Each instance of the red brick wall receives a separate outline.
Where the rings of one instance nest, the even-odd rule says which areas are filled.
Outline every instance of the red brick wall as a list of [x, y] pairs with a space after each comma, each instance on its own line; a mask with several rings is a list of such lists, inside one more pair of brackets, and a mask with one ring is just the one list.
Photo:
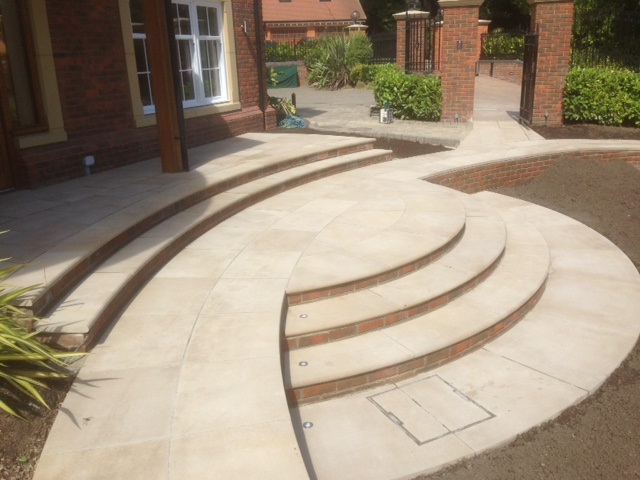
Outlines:
[[466, 167], [425, 178], [429, 182], [455, 189], [467, 193], [474, 193], [487, 190], [491, 190], [505, 186], [516, 185], [540, 175], [557, 161], [567, 159], [589, 159], [603, 161], [609, 161], [621, 159], [636, 167], [640, 167], [640, 152], [634, 151], [619, 151], [609, 152], [584, 150], [580, 151], [547, 154], [516, 160], [507, 160]]
[[[47, 0], [47, 10], [64, 124], [68, 137], [67, 142], [20, 150], [16, 161], [17, 183], [19, 187], [31, 188], [66, 180], [83, 175], [82, 158], [89, 153], [96, 157], [96, 172], [159, 156], [156, 126], [136, 128], [134, 122], [122, 38], [120, 15], [117, 0]], [[259, 107], [259, 89], [263, 88], [266, 99], [266, 85], [260, 87], [257, 77], [258, 68], [264, 68], [264, 64], [259, 61], [256, 43], [254, 0], [233, 0], [233, 11], [240, 96], [242, 110], [225, 114], [194, 118], [185, 120], [188, 145], [192, 147], [252, 131], [262, 131], [265, 127], [263, 114]], [[244, 20], [248, 27], [247, 35], [241, 30]], [[274, 116], [268, 113], [268, 122], [275, 123]], [[264, 44], [263, 35], [258, 36]]]
[[397, 20], [396, 28], [397, 33], [396, 48], [396, 65], [401, 71], [405, 71], [406, 67], [406, 28], [407, 22], [403, 19], [401, 20]]
[[[442, 82], [443, 100], [443, 112], [441, 120], [447, 122], [453, 122], [457, 113], [460, 123], [473, 121], [475, 66], [479, 53], [478, 20], [479, 6], [459, 7], [448, 8], [445, 6], [442, 31], [440, 65], [439, 65]], [[458, 48], [458, 41], [462, 41], [462, 48]]]
[[[558, 2], [542, 3], [535, 3], [531, 5], [533, 27], [538, 26], [540, 30], [534, 104], [533, 119], [532, 124], [537, 125], [547, 124], [552, 125], [561, 125], [563, 120], [563, 109], [562, 104], [566, 77], [568, 73], [571, 51], [571, 36], [573, 20], [573, 1], [559, 0]], [[547, 119], [544, 118], [547, 111], [549, 115]]]
[[480, 60], [478, 63], [478, 73], [481, 75], [486, 75], [516, 84], [520, 86], [522, 82], [523, 62], [518, 60]]

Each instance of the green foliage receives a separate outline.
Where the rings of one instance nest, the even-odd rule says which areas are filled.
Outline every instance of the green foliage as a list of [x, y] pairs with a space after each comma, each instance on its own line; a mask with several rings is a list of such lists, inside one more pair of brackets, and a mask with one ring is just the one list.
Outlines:
[[590, 123], [615, 126], [631, 126], [640, 127], [640, 74], [625, 70], [619, 70], [588, 68], [573, 68], [567, 78], [564, 102], [565, 118], [572, 122]]
[[516, 59], [523, 60], [524, 56], [525, 42], [523, 35], [513, 35], [501, 33], [492, 33], [487, 36], [483, 36], [481, 58], [484, 59]]
[[322, 37], [317, 40], [313, 48], [309, 49], [305, 57], [305, 61], [309, 72], [308, 79], [309, 84], [314, 85], [319, 88], [333, 90], [355, 84], [351, 78], [351, 71], [355, 65], [370, 62], [372, 55], [371, 43], [366, 36], [360, 36], [348, 37], [340, 35]]
[[394, 110], [394, 115], [403, 119], [412, 119], [430, 121], [437, 121], [442, 113], [442, 94], [440, 78], [435, 76], [408, 75], [398, 70], [395, 65], [387, 65], [379, 71], [375, 78], [374, 85], [374, 94], [378, 107], [387, 104]]
[[[65, 369], [64, 358], [82, 355], [78, 353], [62, 352], [57, 351], [42, 343], [36, 338], [38, 332], [30, 332], [24, 325], [28, 325], [37, 320], [24, 309], [18, 306], [21, 299], [35, 287], [15, 288], [5, 284], [0, 284], [0, 385], [4, 390], [12, 393], [13, 400], [23, 404], [33, 400], [49, 409], [40, 392], [47, 387], [44, 380], [64, 378], [70, 376]], [[0, 411], [19, 417], [17, 413], [9, 404], [9, 398], [0, 396]], [[0, 282], [6, 278], [22, 266], [11, 266], [0, 269]]]
[[485, 0], [480, 8], [480, 18], [492, 20], [491, 27], [495, 29], [498, 28], [504, 28], [510, 30], [525, 30], [529, 28], [530, 20], [530, 9], [527, 0]]
[[358, 64], [352, 68], [351, 73], [351, 81], [355, 84], [361, 83], [366, 85], [370, 85], [374, 83], [375, 78], [378, 73], [388, 67], [389, 64], [371, 64], [373, 65]]

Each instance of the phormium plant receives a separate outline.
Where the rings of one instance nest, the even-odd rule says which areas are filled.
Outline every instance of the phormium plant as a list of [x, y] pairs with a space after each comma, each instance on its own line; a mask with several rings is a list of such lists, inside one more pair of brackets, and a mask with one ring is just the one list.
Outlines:
[[[40, 392], [47, 387], [46, 380], [64, 378], [71, 376], [66, 367], [65, 358], [83, 355], [82, 353], [66, 352], [57, 351], [37, 339], [37, 332], [31, 331], [25, 326], [37, 321], [27, 310], [19, 306], [19, 301], [36, 287], [11, 287], [3, 282], [6, 278], [19, 269], [22, 265], [0, 267], [0, 319], [0, 411], [19, 417], [15, 409], [11, 407], [10, 403], [25, 404], [33, 400], [49, 409]], [[7, 261], [3, 258], [0, 262]]]

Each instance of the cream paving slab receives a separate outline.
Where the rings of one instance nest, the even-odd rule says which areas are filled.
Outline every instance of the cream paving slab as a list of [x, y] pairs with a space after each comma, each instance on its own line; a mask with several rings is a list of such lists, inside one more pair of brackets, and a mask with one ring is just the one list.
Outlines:
[[238, 278], [223, 278], [218, 281], [199, 311], [199, 313], [207, 315], [222, 313], [272, 312], [279, 313], [282, 309], [285, 287], [288, 279], [256, 278], [252, 279]]
[[206, 278], [152, 278], [138, 295], [128, 306], [126, 310], [127, 314], [148, 315], [188, 315], [200, 313], [212, 289], [216, 283], [216, 279]]
[[280, 367], [280, 358], [274, 349], [271, 356], [256, 358], [242, 358], [202, 363], [183, 363], [175, 400], [171, 429], [173, 435], [183, 436], [207, 431], [220, 430], [256, 424], [289, 420]]
[[[119, 317], [101, 339], [86, 358], [82, 366], [82, 372], [94, 372], [114, 370], [123, 370], [131, 368], [158, 367], [173, 365], [179, 365], [182, 361], [197, 318], [195, 315], [132, 315], [126, 314]], [[149, 332], [153, 332], [153, 342], [149, 342]], [[130, 361], [135, 357], [135, 362]]]
[[199, 363], [268, 357], [278, 350], [280, 339], [279, 333], [274, 325], [280, 322], [278, 315], [268, 312], [251, 312], [245, 313], [199, 315], [197, 321], [190, 334], [188, 349], [183, 352], [185, 363]]
[[476, 451], [498, 446], [512, 439], [518, 434], [556, 416], [563, 410], [586, 397], [587, 391], [518, 363], [482, 349], [433, 371], [437, 375], [495, 416], [491, 419], [477, 424], [456, 433], [459, 438]]
[[124, 444], [113, 446], [69, 452], [62, 454], [44, 454], [39, 458], [34, 480], [67, 480], [71, 478], [75, 480], [112, 480], [118, 478], [126, 478], [132, 480], [146, 480], [150, 478], [157, 480], [169, 480], [169, 440], [165, 438], [160, 440]]
[[178, 479], [194, 479], [215, 478], [235, 480], [259, 478], [266, 480], [297, 480], [309, 478], [295, 437], [292, 433], [290, 418], [280, 421], [252, 425], [231, 429], [206, 432], [185, 436], [173, 436], [171, 443], [171, 459], [169, 478]]
[[180, 252], [155, 274], [155, 278], [203, 278], [216, 279], [223, 275], [228, 267], [237, 257], [241, 250], [220, 246], [219, 249], [199, 249], [187, 248]]
[[171, 425], [171, 419], [175, 402], [175, 395], [180, 375], [180, 365], [171, 365], [86, 372], [81, 369], [61, 408], [47, 439], [43, 452], [44, 455], [53, 454], [162, 439], [169, 436]]
[[618, 367], [636, 343], [639, 331], [622, 331], [604, 326], [582, 321], [581, 317], [569, 318], [540, 313], [533, 311], [519, 324], [517, 329], [512, 329], [485, 347], [489, 351], [527, 366], [592, 393], [599, 387], [613, 370]]

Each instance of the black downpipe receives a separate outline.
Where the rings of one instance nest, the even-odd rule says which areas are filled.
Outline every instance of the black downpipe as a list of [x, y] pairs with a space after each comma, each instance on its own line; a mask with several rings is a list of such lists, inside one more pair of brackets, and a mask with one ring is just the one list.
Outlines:
[[262, 3], [260, 0], [254, 0], [254, 19], [255, 29], [256, 51], [258, 66], [259, 101], [259, 107], [262, 113], [263, 123], [263, 130], [266, 130], [266, 82], [265, 78], [266, 68], [266, 60], [264, 56], [263, 44], [262, 23], [261, 7]]

